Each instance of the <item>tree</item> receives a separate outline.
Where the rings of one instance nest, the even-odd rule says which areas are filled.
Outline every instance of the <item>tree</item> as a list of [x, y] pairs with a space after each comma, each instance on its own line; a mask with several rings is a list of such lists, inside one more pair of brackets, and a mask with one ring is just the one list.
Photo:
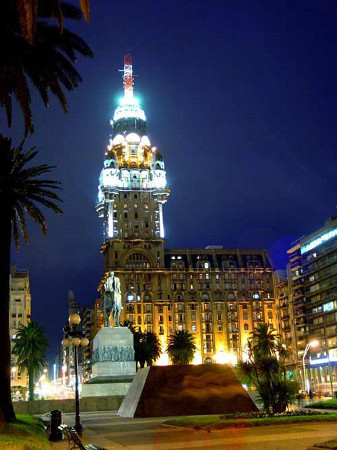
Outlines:
[[285, 348], [285, 344], [281, 340], [267, 324], [260, 324], [254, 331], [247, 344], [248, 349], [246, 361], [239, 361], [238, 366], [242, 382], [248, 383], [256, 388], [259, 394], [265, 410], [268, 414], [281, 412], [285, 411], [287, 407], [295, 401], [295, 396], [298, 389], [297, 383], [288, 379], [286, 373], [286, 361], [290, 354], [289, 350]]
[[17, 364], [20, 371], [27, 370], [29, 378], [29, 400], [34, 400], [34, 380], [36, 375], [41, 368], [45, 366], [46, 362], [46, 351], [48, 347], [48, 341], [44, 330], [34, 322], [30, 322], [27, 326], [22, 325], [17, 332], [14, 347], [14, 353], [17, 357]]
[[54, 191], [59, 188], [59, 182], [39, 177], [51, 172], [52, 167], [44, 164], [27, 167], [38, 152], [33, 148], [24, 153], [22, 144], [17, 148], [12, 147], [11, 140], [0, 135], [0, 202], [2, 213], [2, 231], [0, 235], [0, 247], [1, 251], [0, 266], [0, 359], [2, 367], [0, 373], [0, 407], [3, 418], [8, 421], [14, 420], [15, 416], [11, 400], [10, 375], [10, 353], [11, 349], [10, 344], [9, 315], [10, 305], [10, 250], [13, 235], [16, 248], [20, 249], [20, 233], [23, 237], [25, 242], [28, 242], [29, 237], [26, 225], [26, 213], [39, 225], [44, 236], [47, 230], [46, 221], [38, 205], [38, 203], [59, 214], [63, 212], [55, 202], [62, 201]]
[[161, 351], [161, 345], [159, 341], [158, 336], [152, 332], [148, 332], [144, 333], [139, 329], [138, 331], [135, 326], [129, 322], [125, 321], [123, 325], [128, 327], [134, 336], [134, 341], [135, 359], [140, 368], [145, 368], [145, 363], [150, 366], [160, 357]]
[[166, 351], [168, 354], [170, 359], [174, 365], [182, 365], [189, 364], [192, 362], [196, 348], [193, 335], [187, 331], [180, 330], [182, 331], [177, 331], [170, 335], [168, 341], [168, 345]]
[[[36, 28], [36, 21], [39, 10], [39, 0], [16, 0], [15, 2], [12, 0], [2, 0], [3, 2], [7, 1], [12, 10], [16, 13], [20, 27], [20, 31], [25, 38], [31, 42], [33, 42]], [[50, 0], [49, 2], [53, 17], [57, 18], [60, 29], [62, 30], [63, 26], [63, 21], [64, 15], [62, 9], [62, 4], [61, 0]], [[89, 21], [89, 0], [79, 0], [80, 6], [83, 14], [86, 21]], [[44, 0], [45, 4], [48, 0]]]
[[151, 332], [142, 333], [139, 348], [139, 361], [141, 369], [145, 366], [145, 362], [147, 366], [152, 366], [155, 361], [160, 357], [161, 351], [161, 345], [159, 341], [158, 337], [155, 333]]
[[[26, 38], [21, 29], [21, 16], [13, 5], [14, 0], [5, 0], [0, 3], [0, 41], [7, 43], [0, 48], [0, 103], [6, 110], [9, 127], [12, 119], [12, 105], [13, 97], [17, 100], [24, 117], [25, 129], [25, 136], [28, 132], [33, 133], [33, 122], [32, 118], [30, 85], [34, 87], [40, 95], [45, 106], [49, 106], [49, 99], [50, 93], [57, 97], [65, 111], [69, 110], [64, 90], [71, 91], [78, 86], [82, 79], [80, 75], [74, 67], [78, 53], [86, 57], [92, 57], [93, 53], [83, 39], [66, 28], [61, 29], [47, 21], [53, 14], [52, 1], [40, 1], [37, 11], [38, 16], [34, 30], [34, 38], [33, 42]], [[75, 6], [61, 2], [62, 15], [67, 19], [80, 20], [82, 16], [81, 11]], [[28, 3], [28, 0], [17, 0], [17, 4]], [[34, 0], [29, 0], [32, 4]]]

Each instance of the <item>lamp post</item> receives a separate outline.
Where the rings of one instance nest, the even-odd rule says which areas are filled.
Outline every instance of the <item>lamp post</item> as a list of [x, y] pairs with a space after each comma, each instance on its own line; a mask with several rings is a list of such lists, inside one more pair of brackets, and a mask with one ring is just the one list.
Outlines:
[[76, 413], [75, 420], [75, 429], [77, 433], [82, 434], [83, 429], [80, 418], [80, 408], [79, 391], [78, 368], [78, 347], [80, 346], [85, 347], [89, 344], [89, 340], [85, 337], [83, 331], [78, 329], [81, 319], [78, 314], [71, 314], [69, 318], [69, 324], [67, 324], [63, 327], [64, 337], [62, 343], [64, 347], [68, 347], [72, 346], [74, 349], [74, 356], [75, 378], [75, 409]]
[[[303, 390], [306, 390], [305, 375], [305, 358], [308, 352], [311, 347], [315, 347], [319, 345], [319, 342], [317, 341], [313, 341], [311, 342], [310, 342], [306, 345], [305, 350], [303, 356], [302, 362], [303, 366]], [[308, 392], [310, 389], [310, 367], [309, 369], [309, 373], [308, 386]]]

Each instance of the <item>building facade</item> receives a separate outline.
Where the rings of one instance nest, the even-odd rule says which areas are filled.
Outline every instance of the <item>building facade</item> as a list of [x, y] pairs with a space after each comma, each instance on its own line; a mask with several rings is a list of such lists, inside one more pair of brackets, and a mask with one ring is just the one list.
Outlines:
[[27, 326], [31, 318], [31, 299], [29, 277], [28, 271], [24, 270], [17, 270], [16, 266], [12, 265], [10, 272], [10, 326], [11, 348], [11, 382], [12, 396], [14, 400], [26, 399], [25, 398], [28, 387], [28, 375], [26, 371], [21, 372], [17, 366], [17, 357], [14, 355], [13, 350], [18, 329], [22, 326]]
[[[266, 250], [242, 250], [224, 249], [220, 246], [209, 246], [204, 249], [169, 249], [165, 248], [164, 207], [170, 193], [167, 183], [164, 160], [157, 148], [151, 145], [147, 132], [146, 116], [133, 94], [132, 62], [130, 55], [126, 55], [124, 63], [124, 98], [116, 109], [111, 123], [113, 134], [105, 154], [104, 166], [100, 175], [96, 209], [103, 224], [103, 240], [101, 251], [104, 256], [104, 277], [112, 270], [121, 282], [123, 309], [121, 319], [130, 322], [144, 331], [152, 331], [158, 334], [164, 350], [169, 335], [177, 330], [188, 330], [194, 335], [198, 350], [195, 357], [197, 363], [216, 361], [234, 361], [244, 353], [250, 332], [260, 323], [267, 323], [277, 330], [277, 314], [273, 291], [273, 274], [272, 265]], [[166, 354], [163, 354], [159, 363], [167, 364]]]
[[298, 367], [301, 374], [303, 386], [308, 387], [328, 393], [332, 393], [337, 387], [337, 218], [329, 218], [323, 227], [313, 233], [298, 240], [288, 252], [289, 256], [288, 270], [294, 319], [294, 334], [296, 338], [296, 349], [298, 357]]

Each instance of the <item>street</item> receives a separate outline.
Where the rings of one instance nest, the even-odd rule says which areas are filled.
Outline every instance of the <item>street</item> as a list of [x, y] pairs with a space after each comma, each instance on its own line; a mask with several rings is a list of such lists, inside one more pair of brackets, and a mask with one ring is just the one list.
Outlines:
[[[304, 450], [316, 443], [337, 437], [337, 428], [335, 423], [307, 423], [248, 428], [231, 428], [211, 432], [192, 430], [164, 425], [165, 418], [137, 419], [128, 419], [120, 418], [113, 412], [99, 412], [95, 413], [83, 413], [81, 417], [84, 429], [85, 442], [95, 442], [108, 449], [150, 450], [154, 449], [159, 450], [182, 449], [197, 450], [209, 449], [216, 450], [224, 449], [245, 450]], [[63, 418], [65, 423], [72, 425], [74, 421], [74, 414], [65, 414]], [[60, 444], [54, 444], [53, 449], [61, 448]]]

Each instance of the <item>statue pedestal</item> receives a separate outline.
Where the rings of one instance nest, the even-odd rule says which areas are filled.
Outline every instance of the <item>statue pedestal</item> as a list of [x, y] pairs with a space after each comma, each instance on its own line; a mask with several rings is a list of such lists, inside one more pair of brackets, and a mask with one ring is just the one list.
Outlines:
[[102, 328], [95, 337], [93, 343], [93, 355], [92, 378], [90, 381], [82, 385], [82, 397], [102, 396], [125, 395], [136, 373], [136, 363], [134, 359], [134, 341], [132, 332], [126, 327], [113, 327], [111, 328]]

